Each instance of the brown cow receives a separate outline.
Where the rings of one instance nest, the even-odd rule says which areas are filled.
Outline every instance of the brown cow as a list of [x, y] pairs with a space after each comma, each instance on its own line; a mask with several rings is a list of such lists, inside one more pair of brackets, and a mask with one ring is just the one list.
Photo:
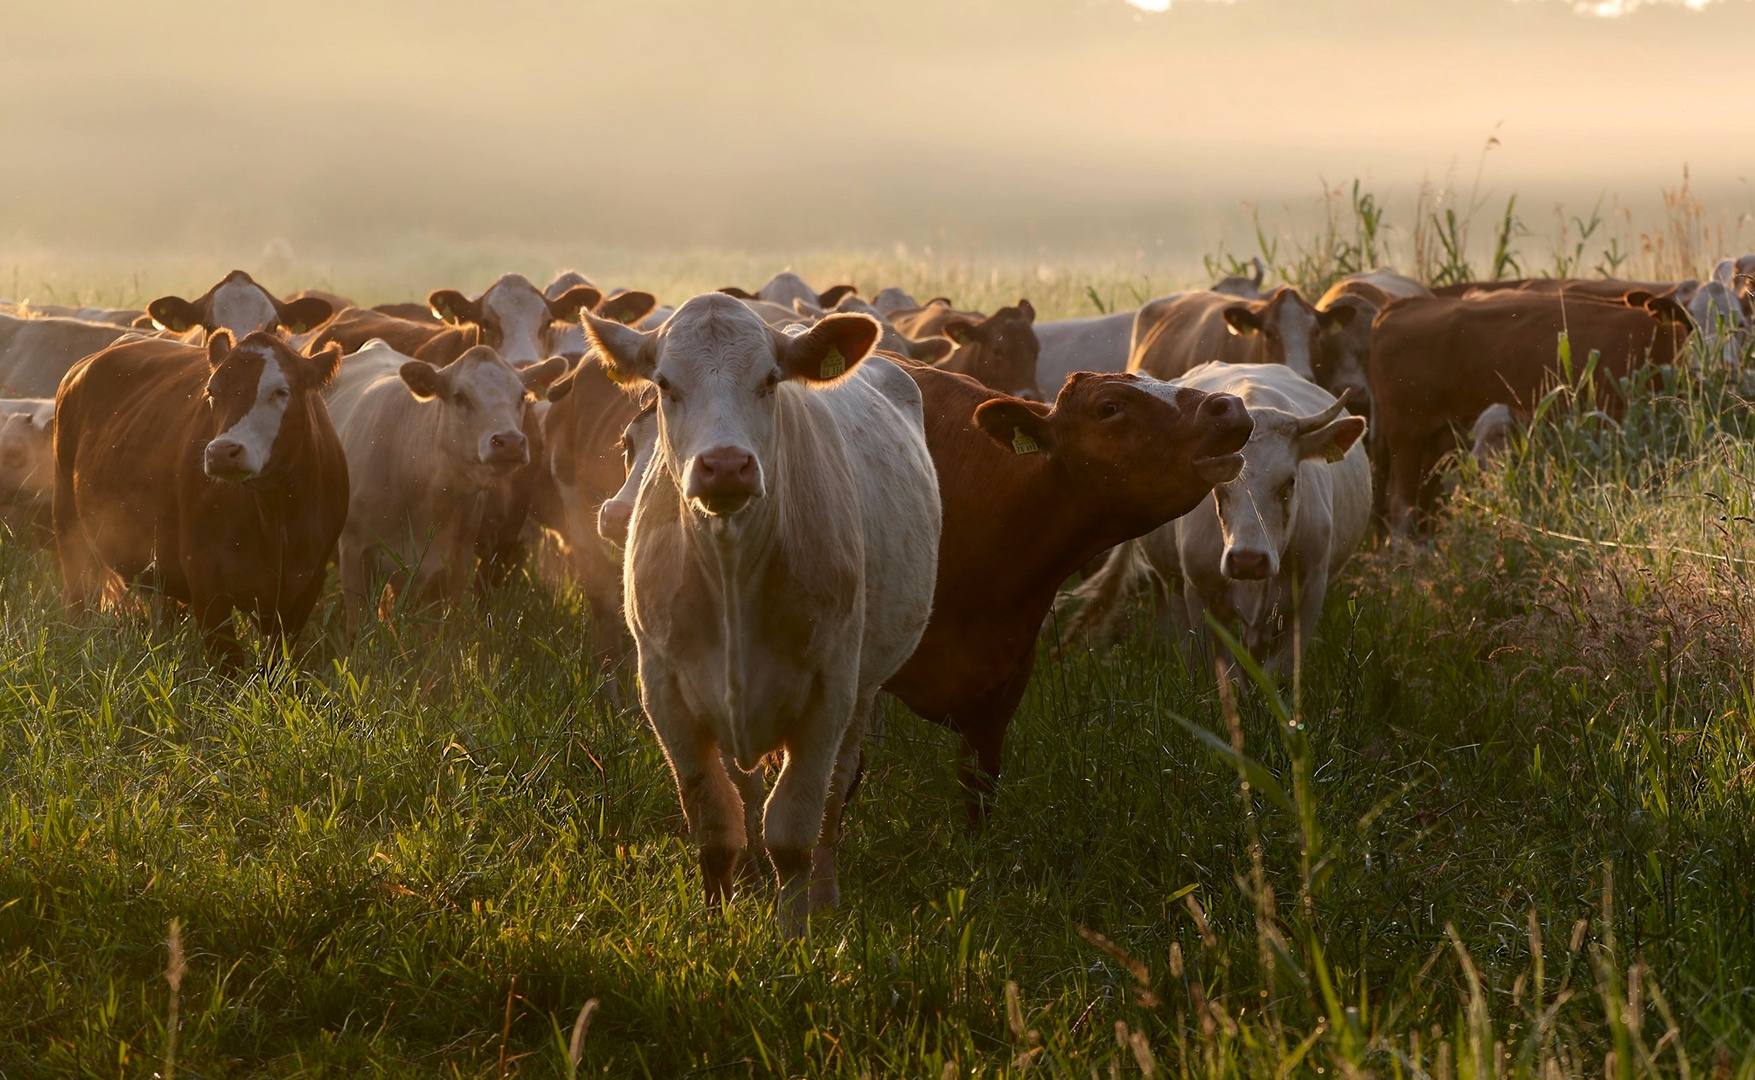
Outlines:
[[237, 342], [222, 328], [202, 348], [160, 338], [122, 342], [83, 360], [66, 375], [56, 401], [54, 524], [67, 608], [76, 615], [95, 605], [114, 582], [148, 577], [163, 594], [188, 605], [213, 651], [234, 665], [243, 656], [231, 622], [234, 608], [254, 615], [271, 649], [303, 627], [315, 603], [347, 512], [349, 490], [347, 464], [321, 395], [341, 360], [339, 348], [301, 357], [275, 334], [257, 331]]
[[1184, 292], [1152, 301], [1140, 309], [1134, 323], [1127, 370], [1171, 380], [1206, 362], [1282, 364], [1323, 386], [1316, 369], [1326, 335], [1338, 334], [1350, 325], [1356, 313], [1350, 306], [1331, 311], [1318, 311], [1294, 288], [1282, 285], [1264, 300], [1247, 300], [1211, 291]]
[[301, 334], [320, 325], [332, 316], [334, 309], [330, 301], [314, 296], [283, 302], [264, 289], [242, 270], [234, 270], [193, 302], [171, 294], [150, 302], [147, 311], [158, 328], [181, 334], [201, 327], [210, 333], [222, 327], [237, 337], [264, 330], [282, 329], [289, 334]]
[[1406, 299], [1390, 305], [1377, 320], [1370, 358], [1370, 383], [1381, 441], [1382, 495], [1387, 521], [1394, 532], [1407, 533], [1434, 508], [1441, 484], [1433, 471], [1443, 456], [1462, 445], [1460, 437], [1490, 405], [1501, 402], [1527, 415], [1561, 375], [1557, 352], [1560, 333], [1568, 333], [1574, 377], [1581, 372], [1592, 349], [1602, 355], [1595, 381], [1600, 408], [1617, 411], [1613, 380], [1646, 363], [1669, 364], [1676, 358], [1692, 328], [1686, 310], [1672, 299], [1636, 290], [1613, 302], [1570, 293], [1507, 290], [1471, 298]]
[[1031, 400], [1042, 398], [1036, 375], [1040, 345], [1033, 328], [1036, 312], [1027, 299], [1020, 299], [1016, 306], [1002, 307], [991, 315], [953, 309], [948, 300], [938, 297], [919, 308], [892, 312], [886, 320], [909, 339], [948, 338], [958, 347], [936, 366], [944, 371], [966, 375], [991, 388]]

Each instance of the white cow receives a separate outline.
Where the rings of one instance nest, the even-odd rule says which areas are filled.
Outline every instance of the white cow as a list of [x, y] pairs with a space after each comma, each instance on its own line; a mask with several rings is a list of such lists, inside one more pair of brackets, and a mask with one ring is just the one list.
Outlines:
[[623, 485], [612, 497], [601, 504], [598, 511], [597, 528], [600, 538], [619, 549], [625, 547], [641, 482], [649, 468], [657, 446], [658, 425], [655, 398], [624, 429], [620, 444], [626, 476]]
[[1716, 345], [1723, 363], [1733, 368], [1740, 366], [1743, 352], [1751, 339], [1751, 321], [1735, 291], [1715, 275], [1714, 279], [1700, 284], [1686, 298], [1685, 305], [1705, 347], [1709, 349]]
[[1100, 628], [1147, 569], [1166, 584], [1170, 597], [1168, 624], [1184, 635], [1203, 629], [1205, 612], [1211, 611], [1222, 626], [1240, 626], [1242, 643], [1270, 670], [1288, 669], [1316, 629], [1329, 580], [1344, 566], [1368, 533], [1372, 501], [1369, 468], [1362, 441], [1366, 420], [1343, 414], [1342, 402], [1285, 366], [1212, 363], [1197, 367], [1173, 382], [1178, 386], [1241, 396], [1255, 425], [1243, 452], [1245, 466], [1237, 478], [1222, 484], [1193, 512], [1113, 551], [1103, 567], [1071, 596], [1087, 602], [1070, 629]]
[[476, 560], [475, 544], [490, 487], [531, 459], [523, 422], [531, 391], [544, 388], [567, 370], [561, 356], [516, 370], [489, 348], [476, 345], [442, 370], [399, 353], [375, 339], [344, 361], [327, 395], [331, 416], [346, 455], [350, 481], [350, 503], [337, 554], [349, 630], [356, 631], [369, 610], [373, 581], [387, 581], [396, 595], [453, 604], [460, 600]]
[[836, 903], [835, 856], [842, 808], [857, 775], [861, 739], [880, 685], [908, 660], [926, 627], [935, 580], [941, 515], [936, 476], [924, 437], [922, 398], [912, 379], [888, 360], [867, 357], [880, 332], [876, 321], [859, 314], [834, 314], [793, 338], [767, 326], [747, 306], [727, 295], [711, 294], [687, 300], [661, 330], [648, 333], [588, 316], [587, 337], [625, 380], [658, 388], [658, 452], [639, 492], [624, 561], [625, 611], [637, 645], [642, 702], [673, 769], [711, 903], [729, 895], [738, 856], [748, 841], [760, 786], [750, 774], [770, 754], [783, 762], [760, 819], [763, 838], [778, 879], [780, 920], [787, 933], [799, 933], [809, 910]]
[[131, 332], [127, 327], [58, 317], [22, 317], [0, 313], [0, 392], [27, 398], [54, 397], [62, 378], [72, 366], [85, 357], [106, 348]]
[[29, 398], [0, 400], [0, 520], [18, 531], [30, 525], [47, 525], [55, 479], [53, 437], [54, 400]]
[[1136, 311], [1129, 310], [1100, 316], [1036, 323], [1034, 328], [1040, 347], [1037, 365], [1038, 383], [1046, 400], [1052, 400], [1069, 375], [1076, 371], [1117, 372], [1126, 369]]

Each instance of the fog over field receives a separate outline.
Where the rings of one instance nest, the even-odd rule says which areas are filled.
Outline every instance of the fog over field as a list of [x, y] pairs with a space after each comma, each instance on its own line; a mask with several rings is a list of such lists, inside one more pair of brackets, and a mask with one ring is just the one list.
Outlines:
[[338, 260], [420, 242], [770, 251], [939, 244], [995, 258], [1122, 251], [1189, 256], [1248, 236], [1248, 204], [1296, 215], [1321, 188], [1359, 178], [1387, 197], [1410, 199], [1422, 180], [1519, 195], [1532, 218], [1609, 193], [1639, 208], [1690, 169], [1695, 191], [1730, 221], [1755, 206], [1748, 175], [1755, 117], [1743, 94], [1755, 3], [1537, 0], [1180, 0], [1138, 0], [895, 0], [885, 4], [626, 2], [300, 4], [296, 9], [189, 0], [151, 5], [30, 0], [8, 5], [0, 50], [0, 240], [18, 257], [97, 252], [255, 254], [274, 239]]

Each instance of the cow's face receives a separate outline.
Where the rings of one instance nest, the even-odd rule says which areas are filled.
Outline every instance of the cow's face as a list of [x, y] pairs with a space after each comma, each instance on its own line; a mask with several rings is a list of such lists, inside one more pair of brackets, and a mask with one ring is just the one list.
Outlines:
[[511, 472], [529, 462], [531, 448], [523, 426], [531, 392], [545, 388], [566, 371], [566, 361], [559, 357], [516, 370], [487, 346], [476, 346], [442, 369], [417, 360], [404, 363], [398, 373], [413, 395], [438, 413], [438, 451], [448, 463], [485, 485], [495, 476]]
[[1021, 299], [1016, 306], [1002, 308], [980, 322], [959, 318], [948, 319], [942, 333], [958, 347], [944, 363], [945, 368], [974, 378], [990, 388], [1029, 400], [1040, 400], [1042, 395], [1037, 381], [1037, 366], [1041, 346], [1033, 328], [1035, 310], [1027, 299]]
[[1220, 572], [1229, 579], [1245, 581], [1263, 580], [1278, 576], [1298, 518], [1301, 494], [1300, 474], [1305, 461], [1339, 461], [1363, 434], [1367, 423], [1362, 417], [1342, 415], [1343, 404], [1336, 402], [1329, 410], [1303, 418], [1275, 408], [1252, 408], [1255, 427], [1243, 450], [1244, 466], [1238, 477], [1215, 487], [1213, 494], [1223, 538]]
[[1336, 299], [1328, 310], [1334, 314], [1346, 308], [1350, 313], [1341, 324], [1331, 320], [1318, 336], [1313, 381], [1337, 397], [1350, 393], [1354, 407], [1360, 407], [1370, 393], [1367, 370], [1373, 322], [1377, 314], [1376, 306], [1358, 296], [1343, 296]]
[[619, 547], [625, 546], [639, 489], [654, 457], [658, 441], [658, 425], [655, 400], [647, 405], [625, 429], [619, 443], [625, 471], [624, 485], [599, 508], [597, 527], [601, 539]]
[[256, 332], [235, 343], [229, 331], [216, 330], [207, 343], [211, 371], [205, 390], [218, 434], [207, 443], [203, 456], [203, 471], [213, 479], [244, 483], [270, 478], [287, 458], [288, 441], [307, 428], [303, 421], [311, 409], [323, 409], [319, 391], [331, 380], [340, 361], [341, 349], [336, 344], [310, 358], [297, 354], [272, 332]]
[[553, 323], [573, 321], [581, 309], [589, 309], [601, 301], [601, 293], [590, 285], [575, 285], [551, 300], [520, 274], [506, 274], [474, 300], [453, 289], [436, 290], [428, 297], [432, 312], [442, 320], [453, 325], [472, 324], [480, 328], [481, 344], [495, 350], [503, 360], [515, 367], [537, 364], [553, 353]]
[[1750, 339], [1750, 321], [1740, 301], [1726, 285], [1717, 279], [1701, 284], [1688, 299], [1685, 306], [1707, 349], [1717, 354], [1722, 363], [1734, 368], [1740, 364], [1742, 353]]
[[1238, 303], [1224, 308], [1223, 317], [1230, 332], [1239, 336], [1257, 338], [1260, 362], [1283, 364], [1308, 379], [1316, 381], [1316, 364], [1324, 335], [1337, 334], [1351, 324], [1356, 312], [1350, 307], [1338, 307], [1319, 313], [1295, 288], [1281, 287], [1264, 301]]
[[20, 499], [35, 502], [43, 500], [52, 489], [54, 476], [53, 437], [53, 406], [46, 403], [43, 407], [0, 415], [0, 500]]
[[1094, 496], [1111, 506], [1110, 517], [1142, 533], [1197, 506], [1215, 484], [1234, 477], [1242, 466], [1241, 452], [1253, 424], [1240, 399], [1230, 394], [1210, 394], [1134, 374], [1075, 373], [1064, 385], [1053, 407], [1009, 397], [992, 400], [976, 409], [976, 422], [992, 439], [1022, 457], [1038, 454], [1066, 471], [1073, 490]]
[[237, 339], [259, 331], [282, 329], [295, 334], [305, 332], [329, 319], [334, 312], [330, 302], [314, 297], [304, 297], [285, 304], [260, 286], [245, 271], [235, 270], [194, 302], [174, 295], [158, 298], [149, 305], [148, 311], [156, 326], [180, 334], [199, 326], [211, 332], [224, 329]]
[[743, 301], [718, 293], [698, 296], [685, 303], [659, 331], [644, 332], [590, 315], [585, 320], [587, 339], [624, 382], [651, 384], [658, 391], [658, 461], [671, 473], [692, 509], [711, 518], [729, 519], [766, 494], [778, 448], [778, 403], [780, 396], [838, 380], [867, 356], [880, 335], [877, 322], [863, 315], [833, 314], [794, 337], [769, 328]]

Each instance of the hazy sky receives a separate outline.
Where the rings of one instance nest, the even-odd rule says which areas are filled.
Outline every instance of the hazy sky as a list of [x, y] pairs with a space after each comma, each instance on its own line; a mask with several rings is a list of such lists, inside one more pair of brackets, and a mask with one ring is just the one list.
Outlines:
[[1645, 198], [1688, 166], [1709, 198], [1751, 209], [1755, 111], [1746, 95], [1755, 3], [1605, 0], [1179, 0], [1157, 14], [1158, 0], [927, 0], [874, 3], [684, 0], [246, 4], [230, 0], [159, 0], [152, 5], [10, 0], [0, 20], [0, 239], [53, 247], [115, 239], [159, 245], [218, 235], [344, 245], [419, 229], [440, 235], [583, 236], [632, 245], [870, 244], [953, 232], [999, 247], [1125, 229], [1156, 214], [1165, 228], [1357, 176], [1392, 194], [1455, 170], [1466, 187], [1489, 135], [1500, 139], [1485, 168], [1495, 190]]

